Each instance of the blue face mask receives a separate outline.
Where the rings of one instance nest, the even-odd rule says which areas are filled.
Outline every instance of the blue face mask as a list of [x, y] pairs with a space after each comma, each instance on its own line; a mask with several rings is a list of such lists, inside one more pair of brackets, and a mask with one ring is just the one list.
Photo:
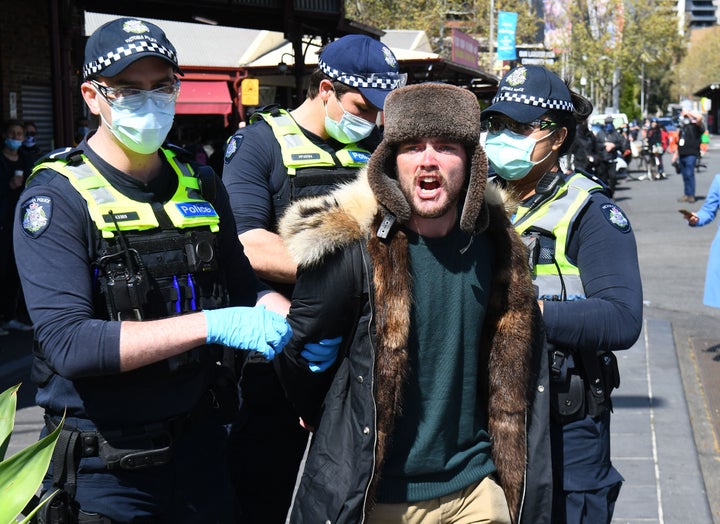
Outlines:
[[339, 122], [337, 122], [330, 118], [327, 113], [327, 103], [325, 106], [325, 128], [328, 134], [336, 140], [344, 144], [354, 143], [368, 137], [372, 132], [375, 124], [348, 112], [344, 109], [335, 95], [339, 106], [343, 112], [343, 116]]
[[175, 101], [168, 103], [164, 102], [158, 103], [150, 96], [141, 107], [135, 111], [111, 105], [112, 124], [110, 124], [101, 116], [104, 123], [109, 127], [116, 138], [130, 150], [140, 154], [151, 154], [158, 150], [166, 138], [172, 127], [175, 113]]
[[555, 130], [538, 140], [531, 137], [514, 133], [505, 129], [499, 133], [488, 133], [484, 148], [489, 160], [497, 174], [502, 178], [510, 181], [523, 179], [534, 166], [544, 161], [551, 154], [552, 150], [542, 159], [536, 162], [531, 161], [531, 157], [536, 144], [552, 135]]
[[9, 138], [5, 138], [5, 145], [9, 150], [13, 151], [13, 152], [18, 150], [22, 144], [22, 141]]

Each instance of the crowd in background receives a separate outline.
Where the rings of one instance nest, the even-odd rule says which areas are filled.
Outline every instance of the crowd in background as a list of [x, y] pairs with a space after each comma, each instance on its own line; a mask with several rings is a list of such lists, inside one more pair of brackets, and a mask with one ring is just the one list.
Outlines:
[[[695, 202], [694, 171], [703, 166], [701, 158], [708, 149], [709, 133], [705, 126], [701, 113], [684, 108], [676, 117], [646, 117], [641, 121], [634, 119], [625, 125], [617, 126], [612, 117], [608, 116], [603, 123], [590, 124], [586, 121], [578, 123], [576, 138], [566, 158], [566, 170], [580, 169], [599, 178], [613, 193], [619, 181], [626, 179], [649, 180], [662, 180], [667, 178], [665, 159], [666, 154], [670, 156], [670, 162], [676, 173], [683, 175], [684, 193], [678, 201]], [[632, 175], [633, 171], [643, 173], [636, 177]]]

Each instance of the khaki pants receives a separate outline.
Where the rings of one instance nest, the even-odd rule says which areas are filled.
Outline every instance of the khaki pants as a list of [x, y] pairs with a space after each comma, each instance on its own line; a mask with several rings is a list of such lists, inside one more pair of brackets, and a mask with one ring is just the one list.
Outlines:
[[493, 478], [487, 477], [479, 483], [445, 496], [429, 500], [411, 503], [391, 504], [378, 504], [366, 520], [367, 524], [474, 524], [481, 523], [510, 524], [510, 516], [505, 496], [503, 491]]

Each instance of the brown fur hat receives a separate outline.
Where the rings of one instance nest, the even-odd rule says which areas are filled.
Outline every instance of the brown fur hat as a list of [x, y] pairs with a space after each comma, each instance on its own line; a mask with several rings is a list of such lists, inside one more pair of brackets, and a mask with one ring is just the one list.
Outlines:
[[385, 129], [382, 142], [373, 154], [368, 165], [368, 179], [371, 187], [381, 205], [403, 224], [409, 221], [411, 213], [410, 206], [400, 189], [396, 171], [396, 147], [405, 141], [422, 137], [440, 137], [449, 138], [465, 146], [469, 161], [465, 200], [460, 221], [460, 228], [467, 233], [477, 233], [486, 229], [489, 215], [484, 202], [484, 195], [487, 178], [487, 158], [480, 144], [480, 108], [476, 97], [472, 92], [452, 85], [439, 83], [423, 83], [399, 88], [388, 95], [384, 108]]

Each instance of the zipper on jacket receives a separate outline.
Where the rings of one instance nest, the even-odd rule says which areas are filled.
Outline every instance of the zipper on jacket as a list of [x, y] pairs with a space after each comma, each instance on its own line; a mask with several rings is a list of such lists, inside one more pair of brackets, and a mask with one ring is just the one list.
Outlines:
[[377, 443], [377, 437], [378, 433], [377, 426], [377, 408], [375, 396], [375, 366], [376, 362], [375, 357], [376, 350], [374, 341], [371, 336], [372, 330], [372, 324], [374, 320], [374, 295], [370, 285], [372, 281], [368, 266], [365, 249], [360, 248], [362, 258], [364, 275], [368, 284], [368, 298], [370, 313], [369, 320], [367, 325], [369, 345], [372, 351], [371, 360], [371, 394], [373, 410], [373, 441], [372, 466], [368, 483], [365, 489], [362, 511], [362, 517], [360, 524], [364, 523], [366, 519], [366, 513], [369, 490], [374, 478], [374, 474], [376, 465]]

